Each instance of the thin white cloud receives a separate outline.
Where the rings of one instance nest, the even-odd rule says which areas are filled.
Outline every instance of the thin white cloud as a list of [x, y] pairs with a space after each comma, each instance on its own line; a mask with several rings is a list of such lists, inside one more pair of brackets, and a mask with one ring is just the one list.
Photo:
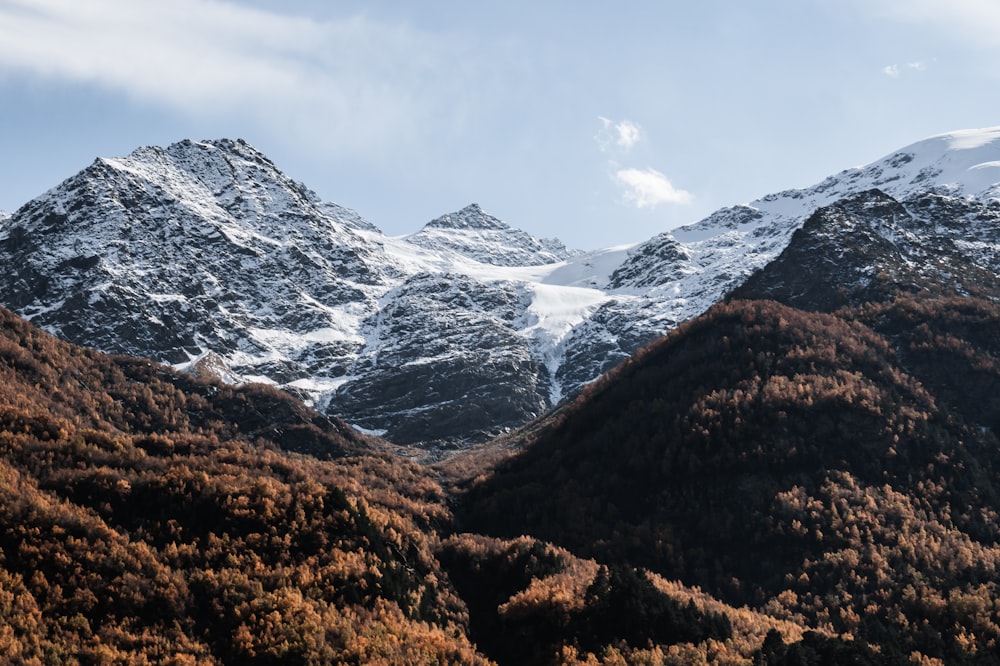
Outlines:
[[609, 152], [615, 150], [622, 152], [627, 152], [642, 140], [642, 128], [631, 120], [624, 120], [617, 122], [602, 116], [598, 116], [602, 126], [595, 139], [602, 152]]
[[623, 188], [623, 199], [638, 208], [652, 208], [662, 204], [689, 204], [694, 198], [689, 192], [675, 187], [664, 174], [652, 168], [642, 169], [629, 168], [619, 170], [614, 174], [614, 178], [618, 185]]
[[921, 61], [908, 62], [904, 65], [894, 64], [888, 65], [882, 68], [882, 73], [892, 78], [899, 78], [905, 71], [922, 72], [927, 69], [927, 65]]
[[433, 118], [456, 110], [447, 93], [461, 94], [462, 83], [456, 73], [459, 54], [443, 50], [457, 48], [403, 26], [385, 25], [362, 17], [324, 22], [254, 9], [223, 0], [172, 0], [168, 2], [139, 2], [131, 0], [0, 0], [0, 74], [19, 73], [103, 87], [140, 102], [187, 113], [194, 117], [230, 117], [236, 113], [283, 133], [305, 135], [329, 149], [363, 152], [415, 135]]

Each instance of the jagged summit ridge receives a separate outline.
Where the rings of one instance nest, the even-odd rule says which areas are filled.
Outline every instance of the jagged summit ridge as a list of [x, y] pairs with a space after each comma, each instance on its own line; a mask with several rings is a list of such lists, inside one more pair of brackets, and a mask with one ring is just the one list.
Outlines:
[[226, 213], [249, 223], [288, 213], [317, 212], [346, 227], [370, 229], [370, 224], [362, 220], [355, 212], [332, 203], [324, 203], [305, 185], [286, 176], [270, 159], [244, 140], [219, 139], [200, 141], [183, 140], [164, 148], [143, 146], [124, 158], [98, 158], [93, 166], [105, 165], [133, 175], [163, 189], [190, 203], [214, 204]]

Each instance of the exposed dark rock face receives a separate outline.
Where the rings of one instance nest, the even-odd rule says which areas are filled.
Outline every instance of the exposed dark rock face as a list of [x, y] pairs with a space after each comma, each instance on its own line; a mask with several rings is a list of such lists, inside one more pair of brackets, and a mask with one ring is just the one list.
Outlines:
[[333, 412], [351, 414], [357, 424], [374, 429], [384, 429], [389, 440], [407, 444], [418, 440], [416, 433], [434, 432], [440, 439], [483, 439], [540, 414], [547, 409], [547, 369], [532, 357], [529, 340], [518, 334], [515, 321], [527, 307], [525, 292], [510, 283], [482, 284], [464, 276], [419, 274], [386, 295], [387, 306], [366, 323], [365, 332], [376, 352], [362, 357], [352, 371], [361, 376], [338, 393], [330, 407]]
[[900, 202], [879, 190], [867, 191], [816, 211], [795, 234], [779, 256], [732, 292], [733, 298], [768, 298], [805, 309], [827, 311], [862, 302], [883, 301], [902, 292], [915, 294], [925, 289], [941, 294], [997, 296], [1000, 292], [1000, 278], [997, 246], [1000, 212], [1000, 204], [924, 193]]

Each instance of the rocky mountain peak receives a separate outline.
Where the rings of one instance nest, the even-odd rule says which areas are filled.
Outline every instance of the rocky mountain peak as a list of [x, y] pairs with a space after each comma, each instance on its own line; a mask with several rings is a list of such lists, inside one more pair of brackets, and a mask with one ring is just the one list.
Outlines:
[[105, 158], [97, 161], [118, 172], [123, 178], [141, 180], [172, 195], [192, 202], [217, 206], [230, 215], [248, 218], [289, 209], [315, 208], [320, 202], [315, 193], [283, 173], [263, 154], [244, 140], [219, 139], [202, 141], [183, 140], [166, 147], [142, 147], [123, 158]]
[[[0, 254], [21, 268], [0, 278], [3, 303], [58, 335], [106, 351], [144, 356], [176, 364], [212, 351], [224, 357], [238, 375], [290, 382], [319, 369], [311, 355], [317, 345], [324, 347], [323, 374], [330, 374], [358, 345], [355, 333], [341, 334], [346, 322], [353, 323], [374, 306], [361, 287], [381, 285], [390, 271], [378, 247], [332, 216], [311, 191], [286, 176], [245, 141], [220, 140], [209, 142], [182, 141], [165, 148], [143, 147], [124, 157], [99, 159], [72, 178], [20, 208], [0, 235]], [[312, 332], [318, 339], [287, 344], [295, 331]]]
[[473, 203], [459, 211], [442, 216], [426, 224], [419, 232], [406, 237], [406, 241], [426, 249], [456, 255], [485, 264], [508, 267], [551, 264], [561, 261], [575, 254], [558, 241], [548, 239], [541, 240], [522, 230], [514, 228], [486, 212], [477, 204]]
[[508, 230], [512, 228], [497, 218], [485, 212], [478, 203], [473, 203], [458, 211], [444, 215], [429, 222], [425, 225], [425, 229], [456, 229], [479, 230]]

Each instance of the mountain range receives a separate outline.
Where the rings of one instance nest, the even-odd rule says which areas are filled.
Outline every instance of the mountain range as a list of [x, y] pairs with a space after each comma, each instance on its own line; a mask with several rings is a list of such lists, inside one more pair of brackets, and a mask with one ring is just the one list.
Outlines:
[[[1000, 664], [1000, 346], [999, 129], [936, 136], [806, 189], [772, 195], [633, 246], [583, 254], [518, 231], [474, 206], [436, 220], [412, 236], [390, 239], [346, 208], [322, 202], [243, 141], [187, 142], [101, 161], [15, 212], [0, 226], [4, 295], [25, 318], [0, 307], [0, 650], [17, 663], [769, 664], [978, 665]], [[363, 430], [399, 432], [399, 443], [462, 443], [432, 465]], [[55, 338], [37, 325], [109, 350], [163, 359], [106, 354]]]
[[[935, 220], [988, 215], [996, 199], [1000, 129], [945, 134], [908, 146], [868, 166], [839, 173], [810, 188], [786, 191], [722, 210], [697, 223], [669, 231], [638, 245], [590, 252], [570, 251], [558, 241], [537, 239], [493, 217], [474, 204], [430, 222], [411, 236], [388, 237], [353, 211], [319, 199], [244, 141], [184, 141], [165, 148], [141, 148], [124, 158], [102, 159], [0, 221], [0, 258], [19, 269], [0, 276], [0, 302], [63, 339], [110, 352], [143, 356], [181, 368], [209, 370], [231, 381], [260, 381], [275, 384], [357, 427], [401, 443], [466, 444], [484, 440], [541, 415], [679, 323], [702, 312], [780, 254], [816, 209], [875, 188], [897, 201], [914, 218], [934, 227], [936, 242], [950, 242], [950, 251], [982, 263], [994, 241], [985, 222], [974, 230]], [[891, 243], [897, 230], [888, 226], [871, 232]]]

